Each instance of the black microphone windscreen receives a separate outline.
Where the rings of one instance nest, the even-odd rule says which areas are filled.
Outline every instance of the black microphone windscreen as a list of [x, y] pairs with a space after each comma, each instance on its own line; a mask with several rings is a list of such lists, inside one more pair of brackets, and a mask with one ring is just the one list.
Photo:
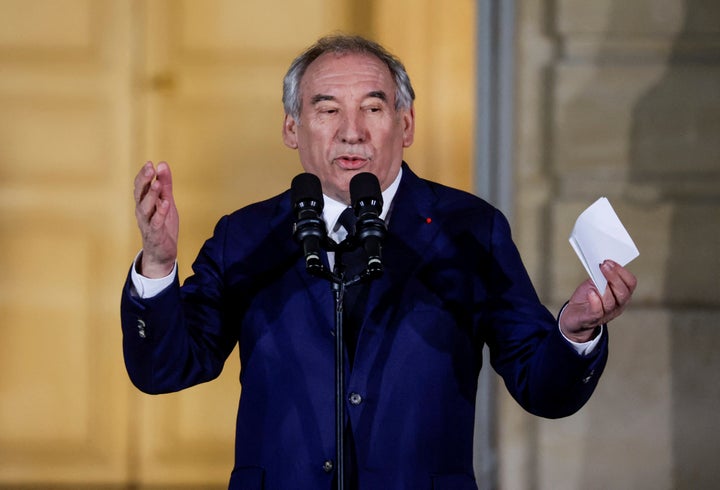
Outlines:
[[353, 207], [354, 207], [358, 201], [371, 199], [377, 201], [382, 209], [382, 194], [379, 182], [377, 178], [374, 174], [368, 172], [364, 172], [356, 175], [351, 179], [349, 188]]
[[322, 193], [322, 188], [320, 180], [316, 175], [308, 173], [302, 173], [293, 178], [291, 185], [291, 197], [293, 206], [301, 202], [311, 200], [317, 202], [318, 207], [321, 212], [324, 201]]

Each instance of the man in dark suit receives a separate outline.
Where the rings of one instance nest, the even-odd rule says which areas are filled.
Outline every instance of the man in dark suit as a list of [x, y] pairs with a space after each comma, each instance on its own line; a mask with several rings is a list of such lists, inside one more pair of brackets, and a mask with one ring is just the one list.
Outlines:
[[[637, 281], [626, 269], [608, 260], [602, 268], [610, 286], [602, 297], [589, 280], [578, 287], [556, 320], [539, 302], [515, 247], [506, 220], [499, 211], [475, 196], [418, 178], [403, 161], [403, 149], [412, 144], [414, 135], [413, 89], [401, 63], [376, 44], [360, 38], [341, 36], [322, 39], [292, 63], [284, 84], [285, 121], [282, 134], [286, 145], [298, 150], [303, 169], [320, 177], [325, 203], [323, 217], [333, 238], [341, 241], [345, 232], [334, 225], [349, 201], [349, 180], [359, 172], [371, 172], [379, 179], [385, 204], [382, 213], [388, 227], [383, 246], [385, 273], [367, 286], [365, 300], [347, 335], [346, 398], [349, 481], [353, 489], [475, 489], [472, 462], [474, 403], [483, 344], [489, 345], [492, 364], [516, 400], [529, 412], [548, 418], [572, 414], [588, 401], [607, 359], [607, 322], [623, 312]], [[327, 281], [307, 274], [303, 254], [292, 235], [294, 216], [289, 191], [223, 217], [195, 260], [194, 273], [180, 288], [176, 271], [178, 222], [169, 165], [146, 163], [135, 179], [136, 214], [144, 246], [132, 269], [121, 298], [126, 367], [134, 384], [147, 393], [171, 392], [216, 378], [237, 341], [240, 345], [242, 394], [238, 411], [235, 464], [230, 483], [231, 489], [331, 489], [334, 481], [334, 305]], [[323, 257], [329, 265], [335, 258], [331, 252]]]

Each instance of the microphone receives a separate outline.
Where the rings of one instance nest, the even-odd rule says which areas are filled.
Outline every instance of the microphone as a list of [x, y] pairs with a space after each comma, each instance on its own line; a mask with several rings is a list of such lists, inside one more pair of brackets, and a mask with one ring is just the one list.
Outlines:
[[382, 275], [383, 267], [381, 254], [382, 250], [382, 244], [386, 231], [385, 223], [380, 217], [383, 205], [381, 189], [377, 178], [373, 173], [364, 172], [358, 174], [351, 179], [350, 184], [351, 204], [357, 217], [355, 237], [362, 242], [368, 258], [367, 272], [371, 279]]
[[291, 182], [291, 198], [297, 219], [293, 227], [293, 238], [302, 244], [307, 271], [312, 274], [321, 275], [324, 269], [320, 254], [322, 241], [327, 237], [324, 221], [321, 216], [324, 204], [321, 182], [317, 176], [309, 173], [303, 173], [296, 176]]

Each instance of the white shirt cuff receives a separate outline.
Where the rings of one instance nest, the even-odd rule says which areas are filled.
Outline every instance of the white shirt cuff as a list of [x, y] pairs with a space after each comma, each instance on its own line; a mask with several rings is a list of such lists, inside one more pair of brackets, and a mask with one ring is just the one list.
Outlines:
[[561, 333], [568, 343], [581, 355], [588, 355], [593, 352], [596, 347], [600, 341], [603, 334], [603, 326], [600, 326], [600, 331], [598, 335], [593, 339], [587, 342], [582, 343], [574, 342], [563, 335], [562, 330]]
[[138, 263], [142, 254], [142, 249], [136, 256], [131, 269], [131, 281], [137, 296], [143, 299], [152, 298], [160, 293], [172, 284], [177, 273], [177, 260], [169, 275], [162, 278], [155, 279], [146, 277], [137, 272]]

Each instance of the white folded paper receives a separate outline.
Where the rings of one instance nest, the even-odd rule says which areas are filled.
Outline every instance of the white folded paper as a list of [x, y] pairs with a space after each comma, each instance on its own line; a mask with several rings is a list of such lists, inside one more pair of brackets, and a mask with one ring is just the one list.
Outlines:
[[624, 266], [638, 256], [639, 252], [633, 241], [610, 204], [606, 197], [602, 197], [594, 203], [579, 215], [569, 238], [570, 243], [601, 294], [606, 290], [607, 282], [599, 267], [605, 260], [610, 259]]

